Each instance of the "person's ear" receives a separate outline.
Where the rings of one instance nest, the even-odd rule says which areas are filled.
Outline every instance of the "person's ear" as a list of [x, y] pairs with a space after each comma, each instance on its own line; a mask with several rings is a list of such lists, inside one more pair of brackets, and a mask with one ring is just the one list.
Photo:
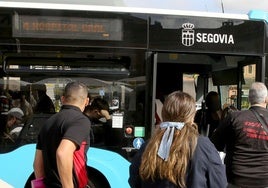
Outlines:
[[64, 103], [65, 101], [65, 97], [63, 96], [61, 96], [61, 103]]
[[268, 96], [266, 96], [265, 101], [266, 104], [268, 104]]
[[88, 106], [89, 104], [89, 98], [86, 98], [85, 102], [85, 106]]

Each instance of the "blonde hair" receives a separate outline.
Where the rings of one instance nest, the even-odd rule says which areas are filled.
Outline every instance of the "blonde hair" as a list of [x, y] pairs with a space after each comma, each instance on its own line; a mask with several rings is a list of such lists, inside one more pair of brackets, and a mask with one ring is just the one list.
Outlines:
[[157, 154], [160, 143], [165, 130], [157, 129], [148, 143], [142, 156], [141, 165], [139, 169], [140, 176], [144, 181], [149, 179], [154, 181], [157, 178], [166, 179], [180, 187], [185, 187], [186, 173], [188, 164], [190, 159], [191, 159], [197, 143], [198, 133], [197, 125], [193, 122], [196, 111], [195, 106], [195, 101], [189, 94], [179, 91], [175, 91], [168, 96], [165, 101], [163, 107], [162, 112], [163, 122], [183, 122], [185, 123], [184, 127], [180, 130], [176, 130], [174, 134], [173, 142], [170, 149], [170, 154], [167, 162], [160, 158]]

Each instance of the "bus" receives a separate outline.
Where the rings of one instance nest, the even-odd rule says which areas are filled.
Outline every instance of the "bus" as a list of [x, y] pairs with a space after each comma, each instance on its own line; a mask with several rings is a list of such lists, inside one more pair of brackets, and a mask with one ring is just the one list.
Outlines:
[[[222, 106], [234, 105], [239, 111], [249, 107], [247, 96], [250, 84], [255, 81], [264, 82], [267, 86], [268, 24], [268, 13], [259, 10], [251, 11], [247, 14], [231, 14], [169, 10], [86, 5], [80, 4], [12, 2], [0, 0], [0, 63], [1, 77], [0, 84], [2, 92], [11, 100], [10, 105], [16, 105], [23, 97], [33, 108], [33, 113], [26, 118], [23, 128], [16, 142], [8, 141], [2, 136], [0, 146], [0, 162], [3, 170], [0, 171], [0, 178], [16, 187], [29, 186], [29, 181], [33, 178], [32, 165], [37, 135], [45, 120], [60, 110], [61, 104], [60, 97], [66, 84], [72, 81], [81, 81], [87, 85], [91, 98], [100, 97], [108, 101], [112, 118], [112, 127], [109, 134], [104, 134], [104, 128], [101, 123], [92, 125], [91, 144], [88, 154], [88, 165], [89, 177], [95, 187], [128, 187], [128, 169], [131, 159], [143, 143], [148, 139], [155, 128], [157, 121], [161, 119], [161, 106], [166, 95], [176, 90], [181, 90], [189, 93], [195, 98], [197, 109], [201, 107], [205, 95], [210, 91], [216, 91], [220, 94]], [[35, 90], [40, 87], [45, 88], [46, 94], [53, 102], [55, 109], [55, 113], [39, 112], [34, 111], [34, 102], [38, 101], [38, 97], [34, 96]], [[1, 132], [5, 131], [5, 121], [6, 112], [1, 112]], [[107, 145], [104, 141], [108, 135], [114, 142]], [[19, 173], [14, 180], [14, 170]]]

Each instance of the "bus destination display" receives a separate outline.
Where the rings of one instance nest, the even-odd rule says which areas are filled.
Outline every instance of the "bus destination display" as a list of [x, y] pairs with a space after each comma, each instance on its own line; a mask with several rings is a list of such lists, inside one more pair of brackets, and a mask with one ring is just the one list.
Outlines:
[[123, 39], [123, 27], [122, 20], [118, 19], [88, 18], [61, 17], [47, 16], [37, 16], [21, 15], [15, 14], [13, 17], [13, 37], [40, 38], [47, 38], [70, 39], [76, 39], [97, 40], [120, 41]]

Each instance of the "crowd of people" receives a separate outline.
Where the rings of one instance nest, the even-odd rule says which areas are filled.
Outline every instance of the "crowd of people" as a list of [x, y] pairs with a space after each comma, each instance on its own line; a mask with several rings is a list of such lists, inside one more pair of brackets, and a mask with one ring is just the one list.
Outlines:
[[[249, 100], [251, 107], [247, 110], [240, 111], [234, 108], [228, 107], [222, 110], [218, 93], [213, 91], [208, 93], [205, 99], [205, 108], [196, 111], [196, 104], [194, 98], [187, 93], [180, 91], [175, 91], [166, 96], [161, 112], [161, 121], [152, 134], [151, 138], [144, 143], [130, 162], [129, 173], [129, 185], [133, 188], [170, 188], [174, 187], [203, 188], [209, 187], [226, 188], [263, 188], [268, 187], [268, 112], [266, 108], [268, 101], [268, 95], [266, 85], [260, 82], [256, 82], [251, 85], [249, 92]], [[99, 97], [90, 100], [87, 87], [83, 83], [77, 82], [67, 83], [61, 98], [62, 106], [60, 111], [49, 118], [39, 133], [34, 161], [34, 173], [36, 179], [40, 179], [48, 187], [85, 187], [90, 186], [86, 168], [86, 154], [92, 138], [91, 127], [96, 123], [103, 122], [105, 141], [108, 145], [116, 141], [111, 133], [112, 123], [108, 102]], [[7, 98], [2, 97], [1, 111], [7, 114], [7, 120], [6, 127], [9, 131], [2, 135], [14, 141], [23, 127], [23, 119], [27, 114], [35, 112], [16, 104], [28, 105], [25, 97], [19, 96], [20, 102], [15, 101], [12, 108], [8, 107]], [[226, 152], [224, 162], [220, 156], [219, 152]], [[54, 112], [50, 106], [46, 112]], [[46, 139], [49, 135], [50, 139]]]
[[1, 121], [0, 126], [0, 151], [5, 152], [9, 151], [17, 147], [20, 134], [26, 122], [31, 118], [33, 114], [42, 113], [54, 113], [55, 111], [54, 105], [50, 97], [46, 93], [46, 86], [42, 84], [40, 85], [35, 85], [27, 86], [24, 90], [18, 91], [5, 90], [2, 88], [0, 88], [0, 117]]

